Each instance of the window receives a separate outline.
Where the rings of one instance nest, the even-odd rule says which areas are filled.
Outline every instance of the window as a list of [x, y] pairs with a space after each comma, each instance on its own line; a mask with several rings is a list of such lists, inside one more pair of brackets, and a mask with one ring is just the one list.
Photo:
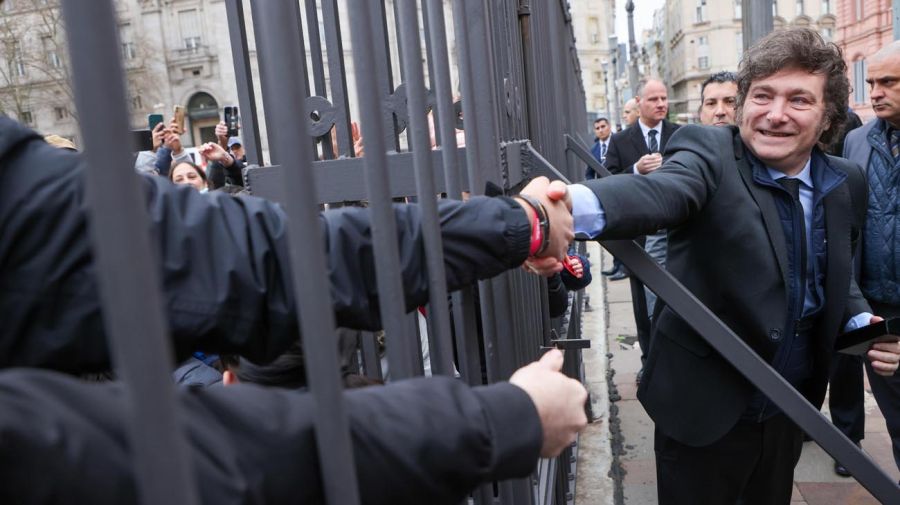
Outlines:
[[54, 107], [54, 115], [57, 120], [64, 120], [68, 118], [69, 114], [67, 108], [62, 106]]
[[592, 44], [599, 44], [601, 41], [599, 24], [599, 20], [595, 17], [591, 17], [588, 21], [588, 25], [589, 39]]
[[29, 126], [33, 125], [33, 116], [31, 111], [20, 111], [19, 116], [19, 120], [24, 124]]
[[700, 36], [698, 39], [698, 44], [701, 46], [708, 46], [708, 36]]
[[866, 70], [866, 64], [865, 59], [860, 59], [853, 62], [854, 75], [853, 80], [853, 90], [854, 102], [858, 104], [867, 103], [868, 95], [867, 83], [865, 82]]
[[199, 51], [201, 44], [201, 35], [198, 15], [196, 9], [183, 10], [178, 12], [179, 24], [185, 49], [189, 52], [195, 52]]
[[778, 0], [772, 0], [772, 13], [773, 17], [777, 17], [778, 16], [777, 1]]
[[703, 56], [698, 58], [698, 68], [702, 70], [704, 69], [708, 69], [709, 67], [709, 57], [707, 56]]
[[804, 9], [804, 4], [803, 0], [796, 0], [796, 11], [795, 13], [797, 16], [805, 14]]
[[742, 19], [742, 1], [740, 0], [735, 0], [734, 5], [734, 18], [737, 19]]
[[829, 27], [823, 27], [820, 31], [822, 36], [826, 42], [828, 42], [832, 41], [833, 37], [833, 28]]
[[41, 38], [43, 47], [46, 55], [47, 64], [48, 64], [50, 68], [60, 68], [62, 64], [56, 45], [51, 36], [42, 36]]
[[127, 61], [133, 60], [137, 57], [136, 48], [133, 39], [131, 25], [129, 24], [124, 24], [120, 26], [120, 39], [122, 55], [122, 60]]
[[132, 110], [139, 110], [143, 109], [143, 106], [142, 99], [141, 95], [135, 95], [132, 99]]
[[737, 32], [735, 35], [735, 43], [737, 60], [740, 61], [742, 57], [743, 53], [744, 46], [743, 40], [743, 36], [742, 32]]
[[9, 56], [9, 74], [14, 77], [21, 77], [26, 75], [26, 70], [23, 53], [20, 45], [18, 41], [7, 41], [7, 53]]
[[697, 4], [695, 14], [695, 23], [701, 23], [705, 21], [707, 17], [706, 14], [706, 8], [707, 0], [697, 0]]
[[863, 0], [854, 0], [854, 7], [855, 19], [857, 20], [861, 20], [863, 16]]
[[831, 1], [829, 0], [822, 0], [821, 7], [821, 13], [822, 15], [831, 14]]

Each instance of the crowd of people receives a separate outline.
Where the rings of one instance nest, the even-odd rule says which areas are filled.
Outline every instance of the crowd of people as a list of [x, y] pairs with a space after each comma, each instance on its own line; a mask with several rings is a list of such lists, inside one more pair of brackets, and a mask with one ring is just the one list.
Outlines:
[[[517, 194], [440, 200], [439, 210], [448, 288], [453, 290], [519, 267], [550, 278], [551, 295], [560, 284], [579, 290], [590, 280], [589, 263], [570, 249], [573, 239], [642, 239], [647, 252], [814, 406], [822, 406], [830, 380], [833, 419], [857, 443], [861, 438], [862, 368], [866, 368], [900, 461], [900, 342], [885, 338], [857, 357], [838, 356], [834, 348], [841, 333], [900, 315], [900, 219], [896, 217], [900, 132], [900, 43], [892, 43], [871, 57], [867, 75], [877, 119], [847, 134], [839, 157], [827, 153], [847, 133], [849, 84], [840, 50], [806, 27], [775, 31], [747, 50], [737, 73], [719, 72], [702, 83], [699, 126], [669, 122], [667, 88], [660, 79], [647, 79], [622, 118], [630, 126], [614, 134], [609, 118], [596, 119], [593, 155], [613, 175], [569, 184], [536, 177]], [[190, 459], [203, 503], [317, 503], [323, 499], [314, 434], [314, 405], [306, 387], [302, 342], [289, 265], [286, 216], [276, 203], [219, 189], [243, 186], [241, 144], [221, 122], [216, 128], [217, 141], [198, 148], [208, 163], [204, 170], [186, 156], [175, 121], [153, 128], [153, 151], [136, 159], [157, 252], [169, 332], [181, 368], [175, 378], [199, 387], [177, 390]], [[127, 394], [115, 380], [85, 381], [85, 376], [112, 371], [85, 210], [81, 155], [5, 117], [0, 119], [1, 198], [0, 307], [4, 320], [0, 367], [0, 503], [128, 503], [137, 500], [136, 472], [126, 433]], [[530, 475], [540, 457], [557, 456], [586, 424], [584, 386], [561, 373], [563, 354], [554, 349], [500, 383], [472, 388], [452, 377], [423, 378], [358, 389], [380, 383], [345, 373], [346, 401], [360, 491], [366, 503], [459, 503], [479, 483]], [[804, 436], [800, 429], [665, 303], [631, 279], [643, 364], [637, 396], [654, 422], [658, 494], [660, 504], [788, 504]], [[336, 322], [343, 328], [373, 331], [380, 328], [371, 222], [366, 208], [348, 207], [323, 211], [320, 220]], [[413, 311], [427, 302], [429, 289], [419, 208], [413, 203], [394, 205], [406, 308]], [[623, 264], [606, 273], [612, 280], [630, 277]]]

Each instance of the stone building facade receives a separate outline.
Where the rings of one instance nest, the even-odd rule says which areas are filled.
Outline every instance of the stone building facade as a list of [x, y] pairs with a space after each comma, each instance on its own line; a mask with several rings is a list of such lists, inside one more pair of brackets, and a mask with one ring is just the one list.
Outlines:
[[892, 0], [835, 0], [838, 20], [834, 41], [842, 48], [848, 67], [848, 75], [853, 89], [850, 96], [850, 107], [865, 121], [875, 117], [869, 102], [868, 87], [865, 82], [866, 60], [883, 46], [893, 41], [892, 22]]

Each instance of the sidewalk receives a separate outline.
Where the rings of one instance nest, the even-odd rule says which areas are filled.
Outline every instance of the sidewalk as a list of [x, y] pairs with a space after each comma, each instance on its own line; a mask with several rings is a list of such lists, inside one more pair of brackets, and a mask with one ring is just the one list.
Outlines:
[[[626, 280], [610, 282], [600, 275], [600, 268], [594, 266], [592, 273], [596, 282], [603, 279], [607, 319], [606, 331], [607, 347], [610, 354], [609, 366], [614, 388], [610, 388], [610, 414], [618, 414], [621, 440], [612, 434], [614, 476], [617, 463], [621, 466], [621, 486], [624, 501], [616, 500], [615, 504], [650, 505], [657, 503], [655, 466], [653, 448], [653, 424], [636, 398], [635, 376], [640, 367], [640, 351], [637, 345], [630, 293], [630, 283]], [[878, 504], [877, 500], [851, 478], [838, 477], [833, 471], [833, 460], [814, 442], [806, 442], [801, 459], [795, 471], [795, 483], [792, 500], [793, 505], [849, 505]], [[893, 460], [890, 442], [882, 415], [866, 383], [866, 434], [861, 446], [877, 464], [896, 480], [900, 475]], [[611, 256], [603, 250], [603, 262], [595, 252], [591, 256], [592, 264], [610, 268]], [[602, 310], [604, 300], [591, 298], [595, 311]], [[824, 410], [827, 417], [827, 399]]]

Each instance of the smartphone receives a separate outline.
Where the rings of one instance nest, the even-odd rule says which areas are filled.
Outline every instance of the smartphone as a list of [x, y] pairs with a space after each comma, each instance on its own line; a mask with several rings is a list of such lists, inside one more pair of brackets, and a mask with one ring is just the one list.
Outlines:
[[185, 110], [183, 106], [179, 105], [174, 105], [174, 114], [173, 118], [175, 122], [179, 129], [179, 133], [182, 134], [185, 132]]
[[145, 151], [152, 151], [153, 145], [151, 131], [146, 129], [139, 129], [137, 130], [132, 130], [132, 147], [134, 152]]
[[164, 118], [162, 114], [153, 113], [155, 114], [148, 114], [148, 127], [151, 133], [158, 124], [163, 122]]
[[239, 132], [239, 115], [237, 106], [226, 106], [224, 109], [224, 121], [229, 129], [227, 134], [229, 137], [238, 136]]

